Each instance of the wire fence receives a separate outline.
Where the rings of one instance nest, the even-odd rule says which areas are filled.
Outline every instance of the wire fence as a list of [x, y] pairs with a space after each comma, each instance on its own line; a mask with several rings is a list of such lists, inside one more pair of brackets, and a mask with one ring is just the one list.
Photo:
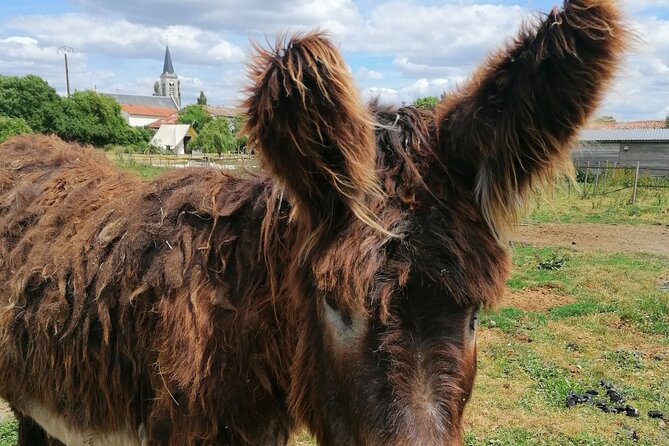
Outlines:
[[582, 196], [595, 195], [606, 195], [616, 193], [627, 189], [631, 190], [631, 203], [635, 204], [639, 188], [660, 189], [669, 189], [669, 169], [642, 166], [640, 161], [633, 166], [627, 165], [621, 166], [616, 163], [612, 163], [606, 162], [588, 163], [576, 165], [577, 182], [582, 184], [581, 192]]
[[225, 170], [232, 170], [257, 169], [259, 165], [257, 158], [255, 156], [246, 154], [205, 154], [199, 155], [187, 154], [183, 155], [165, 154], [159, 154], [117, 153], [107, 152], [109, 157], [126, 164], [170, 168], [201, 167], [215, 167]]
[[[585, 196], [614, 194], [626, 190], [631, 190], [630, 202], [635, 205], [638, 190], [642, 188], [659, 189], [669, 189], [669, 169], [642, 166], [639, 161], [633, 166], [607, 162], [576, 164], [577, 182], [581, 184], [580, 193]], [[198, 167], [215, 167], [225, 170], [233, 170], [256, 169], [260, 166], [258, 160], [254, 155], [244, 154], [202, 154], [198, 155], [188, 154], [183, 155], [165, 154], [112, 153], [108, 151], [108, 156], [126, 164], [171, 168]], [[570, 195], [572, 186], [568, 186]]]

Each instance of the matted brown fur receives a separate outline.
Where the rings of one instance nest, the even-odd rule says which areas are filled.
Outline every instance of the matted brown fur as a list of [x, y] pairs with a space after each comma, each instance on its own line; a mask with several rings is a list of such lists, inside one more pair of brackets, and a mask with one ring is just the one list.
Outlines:
[[623, 29], [613, 0], [573, 0], [522, 35], [503, 52], [489, 60], [461, 91], [445, 100], [436, 113], [362, 104], [338, 51], [320, 33], [298, 36], [272, 51], [260, 51], [252, 67], [247, 132], [261, 153], [264, 170], [233, 177], [214, 169], [182, 169], [146, 183], [118, 171], [101, 152], [44, 136], [22, 136], [0, 145], [0, 393], [22, 417], [22, 438], [45, 438], [27, 418], [36, 404], [62, 417], [71, 429], [98, 433], [122, 431], [150, 445], [283, 445], [296, 427], [304, 424], [323, 445], [453, 445], [462, 444], [462, 412], [471, 392], [476, 368], [475, 310], [493, 304], [502, 296], [509, 265], [508, 251], [500, 242], [528, 188], [560, 171], [577, 129], [596, 106], [621, 54]]

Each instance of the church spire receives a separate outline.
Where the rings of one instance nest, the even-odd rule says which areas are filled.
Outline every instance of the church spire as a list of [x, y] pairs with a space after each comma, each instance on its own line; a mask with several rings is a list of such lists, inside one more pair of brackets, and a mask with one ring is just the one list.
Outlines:
[[169, 48], [166, 44], [166, 48], [164, 62], [163, 74], [174, 74], [174, 70], [172, 62], [171, 55], [169, 49]]

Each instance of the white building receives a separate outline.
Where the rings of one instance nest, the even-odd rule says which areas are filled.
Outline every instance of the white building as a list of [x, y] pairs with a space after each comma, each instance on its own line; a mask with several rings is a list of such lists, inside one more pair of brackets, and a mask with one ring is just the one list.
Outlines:
[[170, 125], [166, 124], [161, 126], [151, 140], [151, 144], [165, 150], [179, 155], [185, 153], [185, 148], [187, 140], [194, 136], [194, 132], [189, 125], [185, 124]]
[[121, 111], [122, 115], [131, 126], [140, 127], [146, 126], [158, 120], [163, 120], [168, 118], [179, 110], [181, 101], [180, 80], [174, 70], [168, 46], [166, 48], [163, 71], [157, 83], [157, 92], [154, 96], [142, 95], [114, 94], [106, 93], [107, 96], [111, 97], [117, 101], [121, 107]]

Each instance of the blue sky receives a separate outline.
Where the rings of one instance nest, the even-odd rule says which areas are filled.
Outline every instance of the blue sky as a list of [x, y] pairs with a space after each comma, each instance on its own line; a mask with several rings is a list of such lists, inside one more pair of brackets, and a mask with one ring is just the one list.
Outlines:
[[[47, 0], [4, 0], [0, 6], [0, 75], [22, 75], [33, 73], [42, 76], [62, 94], [65, 89], [62, 57], [56, 49], [64, 44], [75, 49], [70, 56], [71, 85], [77, 90], [96, 89], [102, 92], [149, 94], [162, 69], [165, 41], [169, 42], [175, 69], [182, 79], [184, 103], [191, 103], [202, 89], [212, 104], [234, 106], [241, 98], [240, 92], [245, 84], [244, 64], [249, 55], [250, 39], [273, 41], [275, 33], [309, 30], [318, 27], [329, 31], [341, 49], [365, 97], [378, 95], [387, 102], [410, 102], [420, 96], [437, 95], [460, 84], [483, 58], [514, 34], [521, 21], [538, 11], [547, 12], [562, 0], [283, 0]], [[669, 0], [621, 0], [622, 5], [641, 40], [629, 58], [598, 114], [629, 120], [662, 118], [669, 114]]]

